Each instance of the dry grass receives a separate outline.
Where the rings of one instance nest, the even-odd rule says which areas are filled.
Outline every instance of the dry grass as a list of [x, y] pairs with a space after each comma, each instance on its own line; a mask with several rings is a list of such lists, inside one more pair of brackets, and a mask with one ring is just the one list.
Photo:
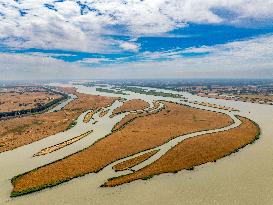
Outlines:
[[115, 186], [133, 181], [139, 179], [146, 179], [150, 178], [154, 175], [157, 175], [163, 173], [174, 173], [183, 169], [192, 170], [194, 169], [194, 167], [205, 163], [215, 161], [218, 159], [237, 151], [241, 148], [257, 139], [259, 135], [259, 128], [256, 124], [249, 120], [245, 118], [239, 117], [242, 123], [239, 127], [226, 131], [210, 134], [208, 134], [197, 137], [190, 138], [183, 141], [169, 151], [159, 159], [153, 163], [146, 167], [138, 171], [131, 174], [112, 179], [106, 182], [105, 186]]
[[83, 122], [86, 123], [90, 122], [90, 121], [92, 118], [94, 114], [94, 111], [91, 111], [87, 113], [84, 117]]
[[112, 130], [113, 131], [118, 131], [116, 130], [120, 129], [127, 124], [133, 120], [139, 117], [144, 116], [147, 114], [145, 113], [138, 114], [136, 113], [131, 113], [129, 114], [128, 114], [124, 117], [123, 117], [121, 121], [120, 121], [116, 124], [115, 125]]
[[231, 100], [247, 102], [263, 104], [268, 104], [272, 105], [273, 103], [273, 96], [269, 95], [265, 95], [251, 94], [234, 94], [234, 97], [219, 96], [220, 95], [213, 95], [202, 93], [197, 95], [201, 96], [218, 99]]
[[4, 146], [0, 147], [0, 153], [9, 150], [28, 144], [46, 137], [60, 132], [66, 130], [68, 126], [78, 118], [80, 114], [87, 110], [91, 109], [95, 110], [109, 105], [113, 103], [117, 98], [113, 98], [76, 93], [74, 89], [68, 88], [63, 89], [68, 92], [76, 94], [79, 97], [71, 102], [64, 108], [57, 112], [37, 114], [23, 117], [4, 120], [0, 121], [0, 144], [4, 144]]
[[60, 160], [17, 177], [13, 181], [14, 188], [13, 191], [13, 196], [28, 193], [34, 190], [38, 190], [64, 182], [76, 177], [81, 176], [88, 173], [101, 171], [101, 169], [112, 162], [148, 149], [154, 148], [164, 143], [177, 136], [193, 132], [226, 126], [232, 123], [232, 119], [228, 116], [223, 114], [197, 109], [172, 103], [166, 103], [166, 108], [158, 113], [144, 117], [138, 118], [124, 128], [104, 138], [88, 148], [84, 150]]
[[62, 97], [61, 95], [53, 94], [46, 92], [40, 92], [36, 91], [38, 92], [29, 92], [19, 93], [15, 92], [9, 93], [0, 93], [0, 112], [6, 112], [22, 110], [27, 109], [31, 109], [47, 103], [55, 99]]
[[146, 101], [138, 99], [132, 99], [134, 100], [130, 100], [123, 103], [123, 105], [117, 108], [113, 111], [111, 116], [113, 116], [119, 113], [127, 112], [130, 111], [141, 110], [145, 109], [149, 107], [149, 103], [146, 102]]
[[105, 110], [104, 110], [100, 112], [99, 117], [104, 117], [109, 111], [109, 109]]
[[219, 105], [211, 103], [206, 102], [202, 102], [194, 101], [195, 102], [191, 102], [191, 103], [203, 106], [215, 108], [223, 110], [237, 111], [237, 109], [229, 107]]
[[37, 156], [45, 155], [56, 151], [72, 144], [78, 141], [92, 133], [92, 131], [88, 131], [78, 136], [74, 137], [73, 138], [60, 143], [50, 147], [45, 148], [38, 152], [39, 153], [34, 154], [34, 157]]
[[240, 98], [240, 100], [244, 101], [253, 102], [257, 102], [264, 103], [273, 102], [273, 96], [260, 95], [248, 94], [250, 95], [244, 94], [240, 94], [242, 95], [237, 95], [235, 96]]
[[148, 159], [152, 156], [158, 152], [158, 150], [155, 150], [151, 151], [136, 157], [122, 162], [112, 167], [116, 171], [123, 171], [131, 168], [137, 165], [138, 164], [139, 164]]
[[158, 109], [160, 105], [160, 103], [159, 101], [155, 101], [154, 103], [153, 101], [154, 107], [155, 108], [150, 109], [147, 111], [140, 111], [136, 113], [132, 113], [128, 114], [124, 117], [123, 117], [121, 121], [120, 121], [113, 127], [112, 131], [116, 131], [123, 128], [126, 124], [127, 125], [135, 119], [141, 117], [147, 116], [148, 115], [153, 114], [159, 111]]

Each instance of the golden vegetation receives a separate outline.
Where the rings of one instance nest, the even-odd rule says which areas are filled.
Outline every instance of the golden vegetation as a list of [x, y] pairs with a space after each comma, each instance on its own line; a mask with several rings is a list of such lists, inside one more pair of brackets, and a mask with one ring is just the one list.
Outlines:
[[131, 168], [137, 165], [138, 164], [139, 164], [148, 159], [152, 156], [158, 152], [158, 150], [155, 150], [148, 152], [144, 154], [140, 155], [136, 157], [122, 162], [117, 164], [112, 168], [116, 171], [123, 171]]
[[84, 117], [83, 122], [86, 123], [90, 122], [90, 121], [92, 118], [94, 114], [94, 111], [89, 111]]
[[113, 116], [119, 113], [131, 111], [141, 110], [145, 109], [149, 107], [149, 103], [146, 102], [146, 101], [138, 99], [132, 99], [134, 100], [130, 100], [123, 103], [123, 105], [117, 108], [112, 112], [112, 116]]
[[0, 147], [0, 153], [9, 150], [25, 145], [44, 138], [48, 136], [56, 134], [67, 129], [68, 126], [78, 118], [81, 114], [87, 110], [91, 109], [95, 110], [103, 107], [111, 105], [117, 98], [104, 97], [100, 96], [91, 95], [78, 93], [72, 88], [63, 88], [67, 92], [76, 94], [78, 98], [69, 103], [66, 107], [59, 111], [58, 112], [44, 113], [26, 116], [18, 118], [9, 119], [0, 121], [0, 144], [4, 144], [5, 146]]
[[81, 176], [88, 173], [97, 172], [112, 162], [148, 149], [154, 148], [165, 143], [171, 139], [177, 136], [203, 130], [212, 129], [226, 126], [232, 123], [232, 119], [228, 116], [220, 113], [212, 112], [193, 108], [173, 103], [165, 103], [166, 107], [165, 109], [157, 113], [136, 119], [131, 123], [122, 129], [109, 135], [88, 148], [84, 150], [60, 160], [17, 177], [13, 181], [14, 188], [13, 191], [13, 195], [18, 195], [28, 193], [34, 190], [38, 190], [67, 181], [75, 177]]
[[196, 137], [186, 139], [170, 150], [158, 160], [142, 169], [131, 174], [126, 175], [116, 178], [112, 179], [105, 183], [105, 186], [115, 186], [133, 181], [139, 179], [148, 179], [155, 175], [163, 173], [174, 173], [183, 169], [192, 170], [194, 169], [194, 167], [205, 163], [215, 161], [218, 159], [237, 151], [241, 148], [250, 143], [254, 142], [259, 136], [259, 127], [254, 123], [248, 119], [241, 117], [239, 118], [243, 123], [239, 126], [230, 130], [211, 134], [208, 134]]
[[39, 153], [34, 154], [34, 157], [37, 156], [45, 155], [56, 151], [63, 148], [76, 142], [87, 136], [92, 133], [92, 131], [88, 131], [78, 136], [74, 137], [73, 138], [60, 143], [52, 146], [50, 147], [45, 148], [38, 152]]
[[[126, 124], [127, 125], [135, 119], [137, 118], [146, 116], [151, 114], [155, 114], [155, 113], [160, 111], [159, 109], [160, 103], [159, 101], [155, 101], [154, 103], [153, 101], [154, 107], [146, 111], [139, 111], [136, 113], [132, 113], [128, 114], [124, 117], [123, 117], [121, 121], [120, 121], [113, 127], [112, 131], [116, 131], [123, 128]], [[165, 107], [161, 108], [164, 109], [164, 108]]]
[[61, 95], [54, 94], [46, 92], [40, 92], [36, 91], [38, 92], [23, 92], [25, 93], [14, 92], [0, 93], [0, 112], [5, 112], [16, 111], [26, 109], [31, 109], [47, 103], [54, 100], [55, 99], [61, 98]]
[[109, 111], [109, 109], [105, 110], [104, 110], [100, 112], [99, 117], [104, 117]]

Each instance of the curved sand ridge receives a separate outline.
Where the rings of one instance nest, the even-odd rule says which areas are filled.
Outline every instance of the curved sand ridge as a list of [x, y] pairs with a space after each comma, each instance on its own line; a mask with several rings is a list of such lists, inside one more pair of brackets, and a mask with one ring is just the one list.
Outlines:
[[33, 155], [34, 157], [48, 154], [56, 151], [65, 147], [66, 146], [68, 146], [80, 140], [85, 137], [86, 137], [93, 132], [92, 130], [90, 131], [88, 131], [78, 136], [74, 137], [73, 138], [60, 143], [53, 146], [49, 147], [43, 149], [37, 153]]

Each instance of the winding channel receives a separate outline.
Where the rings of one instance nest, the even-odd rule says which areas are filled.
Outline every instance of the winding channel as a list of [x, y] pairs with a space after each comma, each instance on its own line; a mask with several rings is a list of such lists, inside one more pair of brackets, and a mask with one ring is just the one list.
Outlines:
[[[94, 114], [93, 119], [87, 123], [83, 123], [83, 118], [89, 111], [84, 112], [77, 120], [76, 126], [68, 130], [46, 138], [28, 145], [6, 152], [0, 154], [0, 204], [21, 204], [22, 200], [18, 199], [13, 199], [9, 198], [12, 187], [10, 180], [13, 177], [17, 175], [33, 169], [50, 163], [88, 147], [111, 132], [113, 126], [128, 114], [137, 112], [125, 112], [110, 118], [110, 116], [114, 109], [119, 107], [124, 103], [117, 100], [110, 106], [106, 108], [109, 109], [107, 114], [100, 118], [99, 115], [104, 109]], [[158, 159], [174, 146], [186, 139], [189, 138], [211, 133], [222, 132], [239, 126], [241, 122], [236, 116], [237, 112], [232, 112], [215, 108], [198, 105], [193, 104], [177, 98], [154, 96], [149, 96], [128, 91], [122, 91], [129, 95], [123, 95], [111, 93], [105, 93], [96, 91], [95, 87], [76, 86], [78, 90], [77, 91], [82, 93], [114, 97], [121, 97], [127, 100], [138, 99], [142, 99], [149, 103], [150, 107], [144, 110], [153, 109], [153, 102], [162, 100], [169, 101], [192, 107], [222, 113], [227, 115], [233, 120], [233, 124], [226, 127], [193, 133], [179, 136], [158, 147], [138, 153], [134, 155], [114, 162], [108, 165], [97, 174], [92, 173], [88, 175], [96, 175], [97, 180], [94, 182], [90, 182], [89, 185], [96, 188], [105, 182], [109, 178], [131, 173], [132, 171], [128, 170], [124, 171], [116, 172], [112, 169], [113, 166], [119, 163], [138, 156], [151, 151], [152, 150], [159, 150], [157, 153], [148, 159], [132, 168], [134, 170], [138, 170], [152, 163]], [[33, 157], [33, 155], [43, 149], [63, 142], [88, 131], [90, 129], [94, 130], [88, 136], [68, 146], [62, 148], [54, 152], [41, 156]], [[65, 186], [59, 185], [60, 189], [65, 189]], [[66, 105], [67, 104], [61, 104], [60, 109]], [[78, 180], [84, 180], [84, 177], [77, 179]], [[75, 99], [72, 95], [70, 101]], [[188, 98], [187, 94], [182, 94], [187, 98]], [[18, 198], [24, 199], [26, 196]], [[161, 109], [160, 105], [157, 109]], [[98, 122], [94, 124], [95, 120]]]

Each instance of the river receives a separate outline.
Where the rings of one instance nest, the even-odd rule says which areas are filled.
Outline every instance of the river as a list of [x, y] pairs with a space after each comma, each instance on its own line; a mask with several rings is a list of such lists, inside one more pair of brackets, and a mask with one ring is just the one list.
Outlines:
[[[208, 102], [238, 109], [240, 112], [229, 112], [197, 105], [182, 101], [178, 98], [154, 96], [123, 91], [129, 95], [122, 95], [110, 93], [97, 92], [94, 87], [88, 87], [77, 85], [77, 90], [82, 93], [121, 97], [128, 99], [144, 99], [152, 106], [153, 100], [166, 100], [186, 104], [197, 107], [224, 112], [232, 117], [236, 114], [248, 117], [258, 123], [262, 131], [260, 139], [252, 145], [247, 146], [236, 153], [221, 159], [214, 163], [209, 163], [196, 167], [193, 172], [184, 170], [174, 174], [163, 174], [146, 181], [138, 180], [132, 183], [112, 188], [98, 188], [101, 184], [113, 175], [112, 164], [106, 167], [99, 173], [86, 175], [55, 187], [24, 196], [11, 199], [9, 197], [12, 188], [10, 179], [14, 176], [64, 157], [90, 145], [110, 132], [114, 124], [120, 120], [125, 114], [113, 118], [109, 117], [111, 111], [123, 103], [117, 101], [111, 106], [109, 113], [100, 119], [98, 112], [94, 117], [97, 122], [96, 124], [82, 122], [85, 112], [79, 117], [77, 125], [71, 129], [14, 150], [0, 154], [0, 204], [20, 205], [29, 204], [71, 205], [76, 204], [86, 205], [93, 204], [188, 204], [273, 204], [273, 110], [273, 106], [234, 101], [219, 100], [195, 96], [188, 93], [179, 93], [190, 101]], [[89, 130], [94, 130], [90, 135], [71, 145], [50, 154], [38, 157], [31, 157], [42, 149], [72, 138]], [[163, 145], [163, 151], [140, 166], [144, 166], [163, 154], [173, 144]], [[179, 92], [158, 89], [152, 89], [159, 91], [170, 92], [176, 94]], [[236, 127], [240, 123], [234, 117]], [[176, 140], [170, 143], [178, 143], [180, 139]]]

